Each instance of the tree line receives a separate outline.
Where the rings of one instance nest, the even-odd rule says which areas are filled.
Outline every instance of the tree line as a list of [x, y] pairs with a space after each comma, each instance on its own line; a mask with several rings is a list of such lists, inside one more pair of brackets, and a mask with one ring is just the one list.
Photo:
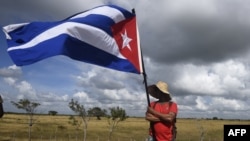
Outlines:
[[[102, 109], [98, 107], [89, 108], [88, 110], [81, 104], [77, 101], [73, 99], [71, 99], [71, 100], [68, 104], [69, 108], [77, 115], [71, 116], [70, 115], [71, 124], [73, 125], [82, 126], [83, 129], [84, 139], [82, 140], [86, 141], [88, 124], [90, 117], [95, 117], [98, 119], [96, 120], [101, 120], [101, 117], [104, 117], [108, 119], [109, 131], [109, 135], [108, 137], [109, 141], [111, 141], [112, 134], [117, 126], [119, 122], [123, 121], [128, 117], [125, 110], [124, 109], [119, 107], [115, 107], [109, 108], [109, 115], [106, 109]], [[36, 112], [37, 107], [38, 107], [42, 104], [35, 102], [33, 102], [28, 99], [21, 99], [17, 102], [11, 101], [11, 102], [16, 108], [20, 109], [25, 110], [27, 115], [29, 118], [29, 123], [28, 121], [29, 127], [29, 133], [28, 135], [29, 141], [31, 141], [31, 131], [32, 126], [34, 123], [34, 116]], [[48, 111], [49, 116], [50, 115], [57, 115], [57, 111]], [[77, 116], [80, 117], [81, 121], [80, 122], [73, 116]], [[2, 100], [0, 96], [0, 105], [2, 102]], [[82, 123], [82, 125], [76, 124], [78, 123]]]

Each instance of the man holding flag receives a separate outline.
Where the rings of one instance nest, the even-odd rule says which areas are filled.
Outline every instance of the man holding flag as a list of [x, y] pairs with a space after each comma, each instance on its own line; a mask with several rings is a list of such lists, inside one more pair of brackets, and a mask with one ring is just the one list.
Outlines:
[[178, 110], [177, 103], [176, 103], [170, 100], [172, 100], [171, 94], [168, 89], [168, 84], [162, 81], [160, 81], [155, 84], [147, 87], [148, 90], [150, 95], [159, 100], [150, 103], [150, 107], [148, 107], [145, 118], [150, 122], [150, 132], [151, 136], [153, 139], [153, 141], [175, 141], [176, 133], [176, 128], [175, 124]]
[[29, 65], [53, 56], [60, 55], [64, 55], [76, 60], [109, 68], [130, 73], [143, 74], [148, 103], [149, 106], [149, 96], [147, 90], [147, 84], [145, 71], [139, 42], [139, 38], [135, 14], [115, 5], [103, 5], [74, 15], [61, 21], [51, 22], [37, 22], [14, 24], [3, 27], [4, 32], [6, 36], [8, 47], [7, 51], [14, 63], [18, 66], [22, 66]]

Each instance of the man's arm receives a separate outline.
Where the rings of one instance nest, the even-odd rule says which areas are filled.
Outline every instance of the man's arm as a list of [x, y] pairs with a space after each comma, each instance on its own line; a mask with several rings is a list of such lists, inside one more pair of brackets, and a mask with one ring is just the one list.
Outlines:
[[[155, 122], [158, 121], [173, 122], [176, 116], [177, 115], [173, 112], [167, 113], [169, 114], [164, 114], [154, 110], [154, 109], [150, 107], [149, 106], [146, 114], [146, 118], [147, 120]], [[148, 113], [148, 117], [147, 115]]]
[[160, 121], [160, 119], [152, 114], [148, 112], [146, 112], [146, 116], [145, 119], [152, 122], [156, 122]]

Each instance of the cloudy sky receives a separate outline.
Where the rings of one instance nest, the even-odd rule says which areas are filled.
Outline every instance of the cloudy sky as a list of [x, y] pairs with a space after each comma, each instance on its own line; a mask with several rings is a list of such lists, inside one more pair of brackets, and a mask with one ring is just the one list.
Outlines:
[[[139, 29], [141, 45], [147, 76], [147, 80], [148, 84], [153, 84], [160, 80], [167, 82], [174, 101], [178, 103], [179, 112], [177, 117], [198, 118], [210, 118], [214, 117], [225, 118], [250, 119], [250, 38], [250, 18], [247, 16], [250, 11], [250, 1], [238, 0], [162, 0], [155, 2], [148, 0], [73, 0], [69, 1], [65, 0], [24, 0], [20, 1], [14, 0], [0, 0], [0, 26], [2, 27], [10, 24], [37, 21], [54, 21], [61, 20], [74, 14], [104, 4], [115, 4], [130, 10], [135, 8]], [[61, 114], [66, 113], [73, 113], [68, 107], [69, 100], [74, 99], [80, 102], [87, 108], [91, 108], [96, 106], [104, 108], [119, 106], [125, 109], [128, 115], [133, 116], [144, 116], [147, 105], [147, 101], [142, 75], [121, 72], [73, 60], [63, 56], [55, 56], [31, 65], [20, 67], [16, 67], [6, 52], [7, 46], [4, 33], [0, 30], [0, 94], [3, 98], [5, 111], [16, 111], [23, 112], [12, 106], [11, 101], [18, 101], [19, 99], [28, 98], [32, 101], [37, 102], [41, 104], [37, 111], [41, 113], [46, 113], [50, 110], [54, 110]], [[155, 99], [150, 98], [151, 101]]]

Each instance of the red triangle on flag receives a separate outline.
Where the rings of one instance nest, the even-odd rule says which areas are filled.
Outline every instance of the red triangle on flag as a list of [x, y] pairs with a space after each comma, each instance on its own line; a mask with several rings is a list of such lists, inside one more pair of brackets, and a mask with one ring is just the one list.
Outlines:
[[119, 48], [120, 53], [129, 60], [140, 73], [142, 72], [140, 65], [140, 59], [138, 42], [137, 38], [137, 34], [136, 19], [137, 18], [133, 17], [126, 20], [122, 21], [118, 23], [113, 26], [112, 27], [113, 36]]

